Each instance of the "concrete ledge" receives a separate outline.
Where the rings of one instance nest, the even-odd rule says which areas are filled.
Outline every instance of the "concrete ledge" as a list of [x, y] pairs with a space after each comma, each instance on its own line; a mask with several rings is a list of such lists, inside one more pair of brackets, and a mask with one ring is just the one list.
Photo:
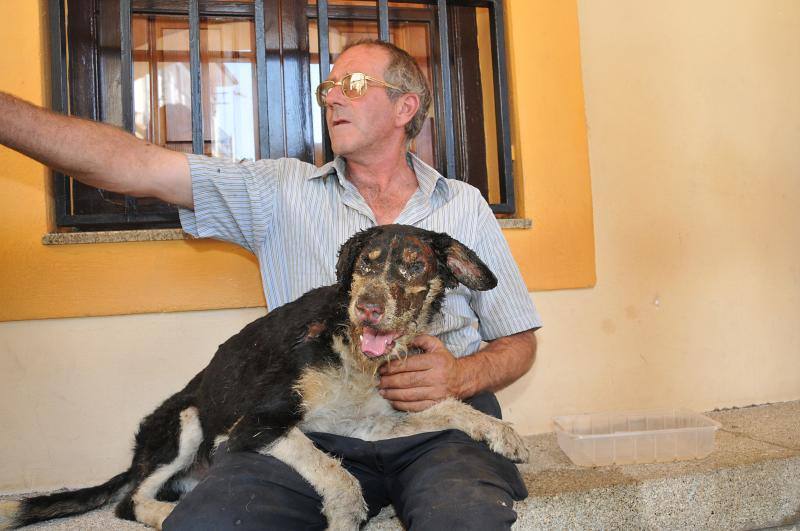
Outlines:
[[589, 468], [574, 466], [560, 450], [552, 434], [530, 437], [534, 457], [531, 464], [520, 467], [530, 491], [529, 498], [517, 505], [519, 516], [517, 529], [594, 528], [700, 529], [759, 529], [793, 524], [800, 520], [800, 402], [784, 403], [708, 413], [724, 425], [717, 434], [716, 449], [707, 459], [663, 464], [635, 465]]
[[96, 244], [103, 243], [137, 242], [150, 241], [166, 241], [192, 239], [192, 237], [179, 229], [169, 229], [128, 230], [118, 231], [72, 232], [47, 233], [42, 238], [42, 244], [47, 245]]
[[[635, 465], [589, 468], [574, 466], [559, 448], [553, 433], [528, 437], [531, 449], [532, 463], [520, 467], [530, 493], [528, 499], [515, 505], [520, 518], [514, 528], [518, 530], [562, 529], [753, 529], [777, 528], [797, 531], [800, 520], [800, 401], [713, 412], [708, 415], [723, 423], [723, 427], [717, 434], [717, 448], [707, 459], [663, 464]], [[146, 529], [138, 524], [114, 519], [110, 508], [74, 518], [54, 521], [29, 527], [49, 531]], [[363, 529], [370, 531], [401, 530], [402, 526], [389, 509], [384, 511]]]
[[[180, 228], [172, 229], [155, 229], [87, 232], [57, 232], [45, 234], [42, 238], [42, 245], [62, 245], [85, 244], [115, 243], [128, 242], [157, 241], [187, 240], [194, 239]], [[530, 229], [532, 225], [532, 220], [525, 218], [497, 218], [502, 229]]]

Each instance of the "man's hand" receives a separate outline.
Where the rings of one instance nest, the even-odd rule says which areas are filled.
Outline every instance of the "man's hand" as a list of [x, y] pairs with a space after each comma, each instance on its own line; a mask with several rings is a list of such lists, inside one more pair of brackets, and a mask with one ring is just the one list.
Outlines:
[[384, 364], [380, 369], [379, 393], [385, 398], [398, 410], [414, 412], [421, 411], [448, 397], [459, 397], [461, 378], [461, 373], [458, 361], [438, 338], [428, 335], [420, 335], [412, 341], [411, 346], [423, 350], [420, 354], [408, 356], [405, 360], [393, 360]]
[[393, 360], [380, 367], [379, 392], [398, 410], [414, 412], [423, 410], [448, 397], [465, 399], [484, 391], [496, 392], [517, 380], [528, 371], [534, 362], [537, 344], [534, 330], [529, 330], [493, 340], [484, 348], [469, 356], [455, 358], [438, 338], [427, 335], [419, 336], [410, 344], [422, 350], [421, 354], [409, 356], [406, 360]]

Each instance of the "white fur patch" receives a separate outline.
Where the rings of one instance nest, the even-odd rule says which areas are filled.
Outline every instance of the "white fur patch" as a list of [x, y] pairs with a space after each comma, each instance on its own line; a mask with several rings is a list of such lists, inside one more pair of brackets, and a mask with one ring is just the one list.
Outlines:
[[20, 502], [15, 500], [7, 500], [3, 501], [0, 501], [0, 530], [10, 529], [14, 522], [18, 513]]
[[197, 450], [203, 439], [202, 428], [200, 424], [197, 407], [190, 407], [180, 412], [181, 429], [179, 439], [179, 448], [178, 455], [172, 462], [162, 465], [141, 483], [132, 497], [136, 518], [140, 522], [160, 530], [163, 523], [176, 504], [155, 500], [155, 496], [163, 485], [174, 475], [190, 466], [194, 460]]
[[215, 453], [220, 445], [225, 442], [229, 441], [229, 436], [227, 435], [217, 435], [214, 440], [213, 446], [212, 453]]
[[296, 383], [296, 388], [303, 399], [304, 418], [299, 426], [303, 432], [319, 431], [368, 440], [374, 440], [382, 438], [380, 434], [386, 433], [397, 421], [397, 417], [402, 414], [393, 409], [389, 403], [377, 393], [378, 376], [372, 372], [365, 372], [366, 367], [358, 362], [366, 359], [359, 353], [352, 353], [349, 348], [338, 336], [334, 336], [332, 347], [340, 356], [343, 365], [324, 368], [307, 368]]
[[366, 519], [367, 510], [359, 482], [341, 466], [340, 461], [317, 449], [310, 440], [297, 428], [292, 428], [287, 434], [269, 446], [263, 449], [261, 453], [272, 455], [290, 466], [309, 482], [321, 497], [323, 501], [322, 511], [328, 521], [328, 529], [339, 531], [358, 529], [361, 522]]

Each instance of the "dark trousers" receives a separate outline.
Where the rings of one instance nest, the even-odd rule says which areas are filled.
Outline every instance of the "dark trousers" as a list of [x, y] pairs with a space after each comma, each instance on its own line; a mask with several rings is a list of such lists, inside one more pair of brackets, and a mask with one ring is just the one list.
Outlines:
[[[341, 459], [344, 467], [360, 482], [371, 518], [391, 503], [407, 529], [416, 530], [470, 529], [481, 530], [509, 529], [517, 517], [511, 505], [527, 496], [527, 491], [514, 464], [456, 429], [374, 442], [322, 433], [307, 434], [317, 447]], [[254, 453], [229, 453], [219, 451], [205, 479], [181, 501], [164, 523], [164, 530], [216, 531], [230, 529], [241, 531], [272, 529], [283, 530], [314, 530], [327, 528], [326, 518], [321, 514], [321, 498], [311, 486], [291, 468], [275, 458]], [[476, 409], [500, 419], [500, 407], [493, 393], [484, 393], [466, 401]]]

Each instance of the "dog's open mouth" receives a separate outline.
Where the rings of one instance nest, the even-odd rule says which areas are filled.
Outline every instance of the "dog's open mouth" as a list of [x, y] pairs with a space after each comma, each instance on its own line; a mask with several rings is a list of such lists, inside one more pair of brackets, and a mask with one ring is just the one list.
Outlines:
[[382, 332], [370, 327], [364, 327], [360, 339], [361, 345], [361, 349], [364, 355], [371, 358], [376, 358], [388, 354], [394, 346], [396, 339], [403, 334], [391, 331], [387, 332]]

